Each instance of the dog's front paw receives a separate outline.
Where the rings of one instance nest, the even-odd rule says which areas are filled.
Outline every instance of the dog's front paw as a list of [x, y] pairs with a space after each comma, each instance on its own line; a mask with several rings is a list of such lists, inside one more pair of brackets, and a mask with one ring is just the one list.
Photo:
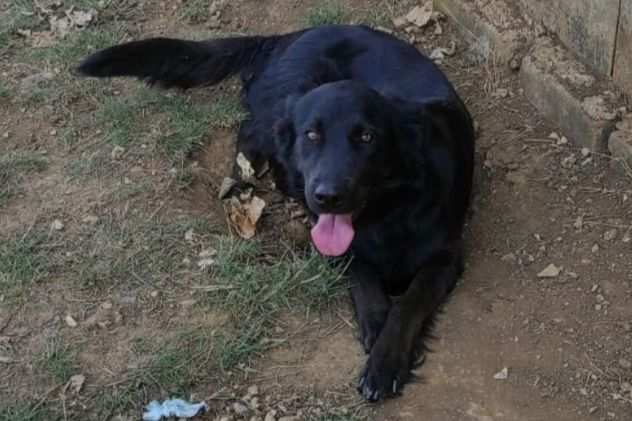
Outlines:
[[387, 312], [375, 312], [359, 318], [358, 322], [360, 330], [360, 340], [366, 354], [370, 353], [382, 330], [386, 321], [387, 316]]
[[371, 352], [370, 356], [362, 373], [358, 385], [358, 390], [363, 397], [369, 401], [375, 402], [383, 398], [398, 394], [402, 387], [408, 380], [410, 376], [410, 365], [408, 359], [404, 353], [393, 350], [382, 349], [377, 343]]

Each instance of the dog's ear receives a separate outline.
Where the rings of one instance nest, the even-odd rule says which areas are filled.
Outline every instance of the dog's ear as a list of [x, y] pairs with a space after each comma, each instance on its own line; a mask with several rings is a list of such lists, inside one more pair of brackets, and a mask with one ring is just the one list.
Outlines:
[[285, 104], [284, 117], [276, 121], [273, 126], [273, 133], [277, 148], [282, 157], [288, 159], [295, 142], [296, 135], [292, 119], [294, 107], [299, 97], [298, 95], [291, 95], [286, 98]]

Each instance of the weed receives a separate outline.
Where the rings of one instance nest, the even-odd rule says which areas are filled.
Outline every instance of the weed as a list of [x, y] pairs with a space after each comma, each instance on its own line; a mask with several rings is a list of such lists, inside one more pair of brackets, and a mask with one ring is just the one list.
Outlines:
[[221, 357], [222, 368], [229, 369], [237, 363], [246, 360], [254, 353], [267, 348], [265, 341], [261, 341], [272, 325], [275, 318], [283, 309], [303, 308], [307, 311], [320, 310], [342, 291], [340, 268], [332, 267], [316, 253], [303, 256], [288, 254], [279, 259], [272, 265], [259, 262], [256, 242], [246, 242], [223, 236], [219, 242], [216, 264], [212, 273], [217, 289], [208, 295], [208, 303], [216, 308], [221, 308], [230, 315], [235, 326], [236, 336], [228, 339], [223, 343]]
[[55, 381], [59, 384], [63, 384], [67, 382], [73, 374], [77, 372], [77, 367], [75, 363], [75, 357], [68, 346], [64, 345], [60, 339], [53, 339], [48, 343], [45, 351], [39, 361], [39, 366], [50, 374]]
[[336, 0], [327, 0], [310, 9], [304, 19], [304, 25], [310, 27], [331, 24], [340, 24], [347, 23], [350, 19], [350, 14], [340, 1]]
[[208, 0], [186, 0], [182, 5], [179, 10], [179, 17], [193, 23], [199, 23], [205, 21], [209, 16], [209, 4]]
[[202, 145], [210, 128], [230, 128], [235, 126], [245, 115], [236, 95], [219, 94], [210, 105], [195, 104], [188, 96], [159, 93], [143, 87], [132, 97], [109, 97], [105, 99], [97, 113], [97, 121], [106, 127], [106, 137], [109, 142], [119, 145], [128, 145], [137, 137], [145, 136], [148, 128], [137, 117], [143, 113], [155, 116], [153, 120], [160, 128], [156, 143], [172, 163], [181, 161]]
[[40, 405], [26, 402], [19, 402], [0, 409], [0, 421], [51, 421], [56, 419], [44, 408]]
[[123, 36], [124, 32], [123, 26], [112, 24], [105, 26], [99, 26], [91, 27], [81, 31], [76, 31], [69, 34], [62, 40], [56, 44], [50, 47], [29, 49], [27, 53], [33, 60], [49, 62], [57, 66], [61, 66], [65, 68], [76, 66], [82, 58], [98, 49], [108, 47], [118, 43]]
[[33, 152], [15, 152], [0, 156], [0, 207], [12, 197], [20, 191], [20, 183], [26, 174], [34, 172], [40, 172], [47, 168], [48, 163], [47, 159], [40, 154]]

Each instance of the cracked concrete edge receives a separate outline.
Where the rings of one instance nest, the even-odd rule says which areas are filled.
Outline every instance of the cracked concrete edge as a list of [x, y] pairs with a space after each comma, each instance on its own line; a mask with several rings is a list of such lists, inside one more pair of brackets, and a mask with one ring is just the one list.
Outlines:
[[560, 128], [563, 134], [578, 146], [587, 147], [596, 152], [607, 153], [609, 137], [620, 117], [622, 104], [622, 98], [612, 84], [599, 80], [588, 71], [586, 67], [577, 61], [562, 47], [549, 38], [537, 38], [530, 51], [523, 59], [520, 71], [520, 78], [527, 98], [547, 120]]
[[616, 124], [616, 129], [611, 133], [608, 144], [610, 152], [613, 158], [621, 160], [625, 162], [626, 168], [632, 175], [632, 114], [626, 114], [620, 122]]
[[[620, 117], [623, 99], [613, 83], [599, 79], [585, 66], [574, 58], [567, 49], [548, 37], [536, 37], [536, 31], [507, 0], [433, 0], [434, 7], [455, 21], [476, 50], [486, 58], [491, 56], [514, 69], [520, 69], [520, 77], [526, 97], [547, 120], [554, 125], [578, 147], [587, 147], [596, 152], [606, 153], [614, 149], [619, 155], [630, 149], [619, 140], [619, 135], [611, 136]], [[617, 139], [615, 148], [609, 148], [610, 137]]]
[[472, 43], [472, 49], [479, 55], [486, 59], [491, 57], [503, 64], [509, 64], [512, 68], [517, 68], [522, 57], [526, 52], [534, 37], [534, 33], [519, 15], [503, 0], [488, 0], [483, 7], [479, 7], [480, 0], [433, 0], [434, 8], [443, 13], [456, 22], [463, 33]]

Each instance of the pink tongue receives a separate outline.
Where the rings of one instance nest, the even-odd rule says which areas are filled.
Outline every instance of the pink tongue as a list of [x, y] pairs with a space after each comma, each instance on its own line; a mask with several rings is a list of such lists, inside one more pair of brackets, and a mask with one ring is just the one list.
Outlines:
[[339, 256], [345, 253], [349, 248], [354, 236], [354, 230], [352, 226], [352, 221], [351, 214], [320, 214], [316, 225], [312, 228], [311, 233], [312, 240], [319, 252], [327, 256]]

